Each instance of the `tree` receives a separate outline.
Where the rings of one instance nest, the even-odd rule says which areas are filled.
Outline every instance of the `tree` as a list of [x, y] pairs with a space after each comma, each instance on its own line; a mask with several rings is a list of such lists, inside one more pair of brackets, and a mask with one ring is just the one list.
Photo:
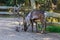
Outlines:
[[21, 4], [25, 2], [25, 0], [0, 0], [0, 3], [2, 3], [7, 6], [13, 6], [17, 4]]
[[7, 0], [0, 0], [0, 5], [5, 5]]
[[0, 3], [6, 3], [7, 0], [0, 0]]
[[52, 0], [52, 3], [55, 5], [57, 5], [57, 0]]

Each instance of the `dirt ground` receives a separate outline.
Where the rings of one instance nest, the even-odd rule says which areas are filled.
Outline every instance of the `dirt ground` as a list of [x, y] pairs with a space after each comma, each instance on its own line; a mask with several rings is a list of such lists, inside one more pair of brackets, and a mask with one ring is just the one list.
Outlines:
[[[26, 31], [28, 32], [26, 32], [22, 31], [18, 32], [15, 31], [16, 26], [18, 26], [17, 18], [0, 18], [0, 40], [60, 40], [60, 34], [58, 33], [51, 33], [43, 34], [31, 32]], [[21, 25], [20, 27], [22, 27]]]

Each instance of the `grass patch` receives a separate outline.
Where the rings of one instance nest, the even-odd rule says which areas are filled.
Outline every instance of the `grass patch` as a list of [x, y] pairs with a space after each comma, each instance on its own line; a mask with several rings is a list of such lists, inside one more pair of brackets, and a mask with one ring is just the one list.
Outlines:
[[51, 25], [47, 27], [46, 30], [46, 31], [51, 32], [60, 33], [60, 26]]
[[[49, 32], [56, 33], [60, 33], [60, 26], [56, 26], [52, 24], [52, 25], [47, 26], [46, 31]], [[38, 24], [38, 30], [41, 30], [41, 28]]]

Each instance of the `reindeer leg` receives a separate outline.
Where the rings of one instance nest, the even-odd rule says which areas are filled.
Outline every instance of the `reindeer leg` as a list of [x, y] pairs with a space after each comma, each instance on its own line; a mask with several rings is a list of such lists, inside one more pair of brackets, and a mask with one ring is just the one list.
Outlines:
[[32, 31], [33, 33], [33, 21], [31, 19], [31, 23]]
[[40, 19], [41, 23], [42, 26], [41, 27], [41, 33], [44, 33], [45, 29], [44, 22], [44, 18], [42, 18]]
[[41, 33], [43, 33], [43, 24], [41, 22], [42, 27], [41, 25]]
[[44, 20], [42, 23], [42, 28], [41, 33], [47, 33], [45, 32], [46, 30], [46, 24]]
[[37, 21], [36, 24], [36, 32], [38, 32], [37, 25]]
[[19, 27], [16, 27], [16, 31], [19, 32]]
[[27, 27], [26, 22], [24, 22], [24, 31], [26, 32], [28, 28]]
[[32, 33], [33, 31], [33, 21], [32, 23]]
[[44, 18], [44, 32], [46, 35], [46, 20]]

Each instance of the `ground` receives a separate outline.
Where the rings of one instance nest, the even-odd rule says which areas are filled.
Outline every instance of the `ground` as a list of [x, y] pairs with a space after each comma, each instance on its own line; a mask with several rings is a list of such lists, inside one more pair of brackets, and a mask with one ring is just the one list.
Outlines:
[[[16, 32], [15, 30], [16, 26], [18, 26], [17, 18], [0, 18], [0, 40], [60, 40], [60, 34], [56, 33], [51, 33], [43, 34], [31, 32], [26, 31], [28, 32], [24, 32], [24, 31], [20, 29], [20, 32]], [[22, 27], [22, 26], [23, 25], [19, 26]]]

